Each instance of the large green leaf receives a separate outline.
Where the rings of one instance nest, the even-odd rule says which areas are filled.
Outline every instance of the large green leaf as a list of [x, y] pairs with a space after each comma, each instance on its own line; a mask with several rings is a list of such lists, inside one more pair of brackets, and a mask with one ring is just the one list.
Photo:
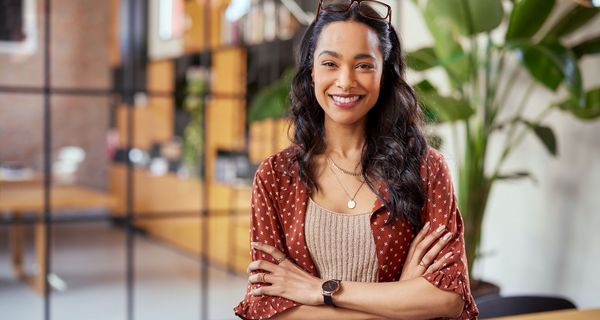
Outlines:
[[516, 171], [518, 172], [514, 172], [506, 174], [500, 174], [494, 178], [497, 180], [514, 180], [526, 178], [530, 178], [532, 181], [537, 183], [537, 180], [531, 173], [523, 171]]
[[250, 106], [247, 119], [249, 123], [270, 118], [280, 118], [287, 115], [289, 108], [289, 101], [288, 99], [292, 80], [295, 72], [294, 69], [287, 69], [278, 81], [261, 90], [253, 100]]
[[588, 8], [578, 5], [571, 10], [570, 10], [559, 19], [548, 32], [544, 38], [544, 42], [551, 40], [560, 38], [569, 34], [577, 30], [586, 24], [590, 21], [600, 12], [600, 8]]
[[501, 0], [429, 0], [427, 4], [427, 11], [431, 12], [441, 20], [446, 20], [446, 23], [454, 25], [460, 33], [467, 36], [490, 31], [499, 26], [502, 21], [504, 13]]
[[549, 153], [554, 156], [557, 156], [558, 152], [557, 151], [557, 144], [555, 136], [553, 130], [549, 127], [523, 120], [524, 123], [531, 129], [532, 129], [535, 134], [540, 140], [546, 148]]
[[528, 41], [516, 41], [507, 45], [514, 50], [517, 57], [520, 62], [536, 80], [551, 90], [555, 91], [563, 81], [571, 96], [582, 104], [585, 104], [585, 96], [582, 87], [581, 73], [577, 64], [577, 59], [573, 53], [567, 48], [556, 42], [544, 44], [534, 44]]
[[548, 17], [555, 5], [556, 0], [519, 0], [521, 1], [516, 1], [510, 17], [508, 29], [505, 36], [506, 40], [523, 39], [529, 39], [537, 33]]
[[600, 35], [597, 36], [581, 42], [573, 47], [572, 46], [572, 50], [577, 58], [580, 58], [585, 55], [592, 54], [596, 54], [600, 53]]
[[563, 110], [568, 111], [580, 119], [589, 120], [595, 119], [600, 117], [600, 87], [587, 91], [586, 96], [586, 105], [581, 105], [572, 99], [568, 99], [556, 105]]
[[575, 54], [569, 49], [558, 43], [550, 43], [545, 45], [553, 55], [557, 59], [562, 71], [566, 88], [574, 99], [583, 105], [585, 104], [585, 93], [583, 87], [581, 74]]
[[422, 71], [427, 70], [436, 66], [440, 63], [434, 49], [431, 47], [425, 47], [427, 48], [422, 48], [407, 54], [406, 59], [408, 67], [414, 70], [418, 71]]
[[454, 86], [458, 86], [463, 83], [468, 79], [469, 65], [464, 51], [458, 40], [459, 33], [453, 25], [446, 19], [441, 19], [434, 8], [428, 5], [423, 11], [423, 16], [427, 26], [434, 40], [434, 51], [439, 60], [439, 64], [442, 65], [449, 75]]
[[424, 80], [414, 86], [414, 88], [419, 100], [425, 108], [425, 112], [431, 112], [436, 122], [451, 122], [468, 119], [474, 112], [467, 101], [444, 96], [440, 95], [435, 87], [428, 80]]

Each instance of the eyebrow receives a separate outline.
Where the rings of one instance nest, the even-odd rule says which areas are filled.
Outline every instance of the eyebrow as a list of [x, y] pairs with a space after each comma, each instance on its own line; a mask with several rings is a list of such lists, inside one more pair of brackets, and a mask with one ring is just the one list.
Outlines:
[[[374, 56], [370, 54], [366, 53], [359, 53], [354, 56], [354, 59], [361, 59], [368, 58], [366, 59], [376, 60]], [[319, 56], [326, 54], [330, 55], [339, 59], [341, 58], [341, 55], [339, 53], [332, 51], [328, 50], [324, 50], [317, 56], [321, 57]]]

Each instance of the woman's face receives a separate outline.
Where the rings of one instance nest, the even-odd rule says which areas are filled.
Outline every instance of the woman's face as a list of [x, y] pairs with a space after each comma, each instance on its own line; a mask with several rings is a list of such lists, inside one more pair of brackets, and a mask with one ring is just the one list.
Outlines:
[[375, 105], [379, 96], [383, 63], [383, 57], [379, 47], [379, 42], [376, 32], [364, 24], [352, 21], [342, 21], [331, 23], [324, 27], [319, 37], [315, 51], [312, 75], [316, 98], [325, 113], [325, 122], [331, 121], [344, 125], [350, 125], [362, 122], [370, 109]]

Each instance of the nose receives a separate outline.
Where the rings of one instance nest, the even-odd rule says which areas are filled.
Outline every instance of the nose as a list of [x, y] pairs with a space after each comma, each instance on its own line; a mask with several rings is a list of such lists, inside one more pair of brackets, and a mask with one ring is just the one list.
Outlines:
[[344, 91], [348, 91], [352, 88], [356, 86], [356, 81], [353, 73], [352, 70], [344, 69], [346, 70], [341, 70], [338, 77], [336, 81], [336, 86]]

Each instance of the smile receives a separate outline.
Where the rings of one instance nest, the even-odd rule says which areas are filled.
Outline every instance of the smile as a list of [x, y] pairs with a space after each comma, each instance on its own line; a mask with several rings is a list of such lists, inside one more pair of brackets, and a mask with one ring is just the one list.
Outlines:
[[337, 102], [344, 103], [349, 103], [354, 102], [360, 99], [361, 96], [355, 95], [357, 96], [344, 97], [332, 95], [331, 98]]
[[329, 95], [333, 101], [338, 107], [347, 108], [354, 106], [363, 96], [361, 95], [346, 95], [342, 96], [338, 95]]

